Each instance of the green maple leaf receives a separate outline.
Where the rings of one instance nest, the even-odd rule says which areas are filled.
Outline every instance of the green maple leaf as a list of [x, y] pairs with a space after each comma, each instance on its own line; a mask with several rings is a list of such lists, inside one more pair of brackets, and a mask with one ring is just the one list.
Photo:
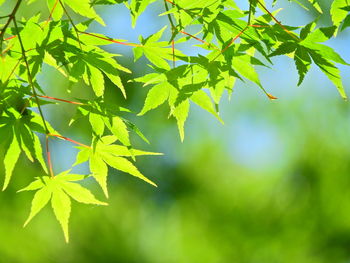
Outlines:
[[41, 177], [36, 177], [35, 181], [34, 181], [26, 187], [18, 191], [20, 192], [25, 191], [36, 191], [32, 201], [30, 213], [23, 226], [25, 226], [51, 201], [53, 211], [62, 228], [66, 242], [69, 242], [69, 233], [68, 226], [71, 209], [71, 198], [78, 202], [88, 204], [103, 205], [107, 205], [107, 203], [97, 200], [90, 191], [79, 184], [74, 182], [84, 179], [85, 175], [69, 174], [70, 170], [61, 173], [54, 177], [45, 176]]
[[92, 173], [92, 177], [94, 177], [101, 187], [106, 197], [108, 197], [107, 181], [108, 171], [108, 165], [116, 169], [141, 179], [154, 186], [156, 186], [156, 184], [143, 175], [136, 167], [133, 163], [125, 157], [134, 158], [135, 156], [148, 155], [161, 155], [161, 153], [149, 152], [136, 149], [122, 145], [114, 144], [117, 140], [119, 138], [113, 135], [110, 135], [99, 138], [93, 148], [79, 147], [80, 151], [77, 156], [74, 166], [84, 162], [89, 161], [90, 169]]

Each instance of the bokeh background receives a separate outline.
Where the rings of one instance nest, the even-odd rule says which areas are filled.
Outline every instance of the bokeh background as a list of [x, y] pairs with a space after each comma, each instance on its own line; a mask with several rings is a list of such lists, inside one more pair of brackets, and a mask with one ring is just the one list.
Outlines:
[[[276, 56], [273, 69], [260, 69], [262, 83], [278, 100], [270, 101], [252, 83], [237, 83], [230, 101], [226, 95], [219, 109], [225, 125], [220, 124], [215, 118], [193, 105], [185, 127], [186, 135], [184, 143], [180, 142], [175, 122], [167, 117], [167, 108], [163, 107], [142, 117], [128, 116], [140, 127], [151, 142], [149, 146], [135, 137], [134, 142], [139, 148], [165, 153], [160, 157], [139, 157], [137, 164], [141, 171], [160, 186], [155, 188], [135, 178], [111, 169], [109, 180], [110, 199], [108, 208], [73, 204], [70, 226], [71, 241], [67, 245], [49, 205], [24, 229], [22, 225], [29, 212], [32, 193], [15, 193], [41, 173], [40, 168], [21, 157], [10, 188], [0, 194], [0, 262], [10, 263], [23, 262], [93, 262], [206, 263], [222, 262], [253, 263], [305, 263], [345, 263], [350, 261], [350, 103], [342, 100], [330, 82], [319, 70], [312, 68], [301, 87], [296, 87], [297, 73], [292, 60]], [[137, 41], [139, 33], [146, 36], [159, 30], [167, 22], [166, 18], [157, 16], [164, 3], [158, 0], [139, 18], [136, 28], [131, 28], [128, 10], [122, 6], [98, 8], [108, 27], [92, 24], [91, 31], [104, 33], [115, 38]], [[82, 119], [68, 128], [67, 122], [75, 112], [74, 105], [46, 105], [45, 115], [62, 134], [89, 144], [89, 126]], [[58, 97], [91, 96], [89, 87], [70, 83], [48, 66], [44, 68], [38, 79], [48, 95]], [[274, 9], [284, 8], [277, 17], [286, 24], [299, 26], [315, 19], [318, 13], [301, 9], [294, 3], [280, 0]], [[129, 98], [125, 102], [114, 87], [108, 86], [106, 91], [111, 102], [129, 106], [135, 113], [141, 109], [147, 89], [128, 83]], [[68, 169], [74, 161], [76, 150], [71, 144], [58, 140], [51, 140], [55, 172]], [[131, 48], [114, 45], [105, 46], [107, 50], [125, 55], [119, 61], [133, 70], [134, 74], [123, 79], [139, 76], [148, 70], [146, 58], [133, 64]], [[349, 62], [350, 29], [327, 42]], [[22, 6], [20, 13], [26, 18], [41, 9], [43, 19], [49, 15], [44, 1], [38, 1], [29, 7]], [[345, 87], [350, 94], [350, 69], [341, 66]], [[101, 192], [92, 180], [86, 183], [99, 198], [103, 199]], [[0, 9], [0, 14], [7, 14], [15, 1], [10, 0]], [[181, 46], [185, 54], [197, 54], [198, 50], [190, 46]], [[87, 165], [80, 165], [74, 171], [86, 174]], [[326, 14], [320, 19], [325, 26], [331, 22]], [[244, 9], [248, 1], [237, 1]], [[4, 149], [0, 147], [0, 155], [3, 159]], [[329, 6], [329, 1], [325, 1], [323, 7]], [[4, 171], [0, 163], [0, 174]]]

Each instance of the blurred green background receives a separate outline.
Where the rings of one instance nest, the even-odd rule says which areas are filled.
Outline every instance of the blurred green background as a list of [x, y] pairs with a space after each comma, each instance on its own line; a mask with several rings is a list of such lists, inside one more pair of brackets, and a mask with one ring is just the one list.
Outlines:
[[[109, 180], [110, 199], [108, 208], [74, 204], [70, 224], [71, 241], [67, 245], [49, 205], [25, 228], [21, 227], [29, 212], [32, 193], [15, 193], [42, 172], [38, 166], [32, 164], [22, 156], [15, 170], [15, 175], [9, 190], [0, 193], [0, 262], [10, 263], [14, 262], [95, 262], [206, 263], [222, 262], [263, 263], [288, 262], [309, 263], [324, 262], [345, 263], [350, 261], [350, 106], [340, 98], [335, 89], [319, 70], [312, 69], [302, 86], [296, 89], [297, 77], [293, 61], [283, 58], [274, 58], [274, 69], [260, 69], [263, 85], [279, 100], [271, 102], [251, 83], [238, 83], [230, 102], [226, 97], [222, 102], [220, 113], [226, 124], [222, 125], [211, 116], [193, 105], [187, 124], [185, 142], [181, 144], [174, 121], [167, 119], [167, 108], [163, 107], [142, 117], [129, 116], [144, 132], [151, 142], [149, 146], [134, 137], [134, 144], [140, 148], [165, 153], [160, 157], [139, 157], [137, 164], [141, 171], [160, 186], [156, 189], [142, 181], [111, 169]], [[141, 16], [135, 29], [131, 29], [128, 11], [122, 7], [99, 7], [108, 26], [104, 29], [94, 24], [90, 30], [103, 32], [112, 37], [137, 41], [137, 34], [149, 35], [167, 23], [166, 18], [157, 16], [158, 8], [162, 7], [161, 0]], [[46, 106], [46, 116], [60, 133], [89, 144], [89, 127], [85, 121], [79, 121], [69, 128], [67, 123], [75, 111], [74, 106], [61, 104]], [[51, 68], [45, 67], [38, 80], [48, 95], [63, 98], [89, 96], [89, 87], [69, 83]], [[58, 140], [51, 140], [55, 172], [68, 169], [74, 161], [76, 151], [71, 144]], [[109, 86], [106, 91], [111, 102], [120, 103], [138, 113], [148, 89], [128, 84], [129, 100], [123, 101], [115, 88]], [[285, 24], [300, 25], [312, 20], [317, 14], [305, 11], [286, 1], [279, 17]], [[105, 48], [110, 51], [124, 54], [121, 63], [134, 70], [134, 77], [148, 70], [145, 59], [133, 64], [131, 48], [112, 45]], [[329, 42], [349, 63], [350, 55], [348, 44], [350, 40], [349, 30]], [[22, 16], [28, 16], [40, 7], [45, 18], [49, 12], [40, 0], [30, 8], [21, 7]], [[349, 68], [341, 67], [344, 83], [349, 94]], [[100, 190], [92, 180], [86, 183], [103, 200]], [[13, 1], [7, 1], [1, 14], [12, 8]], [[75, 170], [82, 173], [87, 172], [87, 166], [82, 165]], [[197, 50], [185, 47], [184, 52], [188, 54]], [[0, 147], [0, 155], [3, 159], [4, 149]], [[67, 87], [73, 91], [70, 95], [67, 91]], [[3, 175], [3, 167], [0, 163], [0, 171]]]

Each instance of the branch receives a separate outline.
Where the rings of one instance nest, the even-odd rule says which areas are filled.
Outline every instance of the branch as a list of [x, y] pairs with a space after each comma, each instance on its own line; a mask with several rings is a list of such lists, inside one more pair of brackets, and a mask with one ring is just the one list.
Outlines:
[[24, 61], [26, 66], [28, 79], [28, 82], [31, 87], [33, 95], [34, 95], [41, 119], [42, 119], [46, 134], [46, 146], [47, 160], [50, 171], [51, 178], [52, 177], [54, 177], [53, 171], [52, 167], [51, 156], [49, 149], [48, 135], [49, 133], [48, 127], [41, 108], [40, 104], [35, 87], [33, 81], [33, 79], [31, 74], [29, 65], [25, 50], [23, 43], [16, 20], [15, 16], [13, 16], [13, 21], [16, 31], [17, 35], [20, 45], [23, 58]]
[[58, 0], [63, 9], [65, 14], [66, 14], [76, 33], [79, 45], [81, 50], [82, 50], [82, 47], [81, 42], [79, 36], [79, 31], [75, 25], [71, 17], [65, 7], [61, 0]]
[[32, 75], [31, 74], [29, 65], [28, 61], [24, 47], [22, 39], [20, 35], [19, 30], [15, 17], [14, 17], [13, 21], [14, 23], [17, 35], [20, 45], [24, 62], [27, 70], [28, 82], [31, 87], [33, 95], [35, 97], [39, 112], [43, 122], [43, 124], [45, 128], [46, 133], [49, 133], [49, 130], [46, 123], [40, 104], [35, 87], [33, 81]]
[[214, 58], [210, 63], [212, 63], [214, 61], [230, 47], [234, 42], [236, 40], [250, 27], [251, 23], [251, 19], [253, 8], [251, 2], [249, 4], [249, 11], [247, 25], [237, 34], [223, 50], [215, 57]]
[[0, 19], [7, 18], [11, 15], [6, 15], [4, 16], [0, 16]]
[[0, 35], [0, 51], [2, 51], [2, 48], [3, 38], [7, 28], [11, 22], [11, 21], [15, 19], [15, 14], [16, 14], [19, 7], [22, 1], [23, 0], [17, 0], [17, 2], [13, 10], [10, 15], [7, 16], [8, 18], [7, 22], [1, 30]]
[[[172, 54], [173, 64], [173, 68], [175, 68], [175, 44], [174, 40], [175, 36], [174, 37], [175, 28], [176, 28], [174, 23], [170, 14], [167, 14], [168, 19], [171, 25], [172, 31], [172, 39], [173, 37], [171, 44], [172, 42]], [[169, 11], [168, 5], [167, 4], [167, 0], [164, 0], [164, 5], [167, 12]], [[170, 2], [173, 4], [175, 3]]]

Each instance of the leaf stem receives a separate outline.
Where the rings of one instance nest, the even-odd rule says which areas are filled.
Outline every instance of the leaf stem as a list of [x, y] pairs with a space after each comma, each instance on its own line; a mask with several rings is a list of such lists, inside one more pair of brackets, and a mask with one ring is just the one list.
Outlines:
[[[78, 102], [66, 100], [53, 97], [42, 95], [36, 95], [39, 97], [49, 99], [55, 100], [68, 103], [72, 104], [81, 105], [86, 105], [86, 104]], [[32, 97], [34, 97], [33, 95]]]
[[91, 147], [87, 145], [81, 143], [71, 139], [70, 138], [55, 134], [53, 134], [49, 133], [48, 136], [56, 137], [62, 139], [73, 143], [84, 147], [87, 148], [91, 149]]
[[16, 64], [11, 71], [5, 82], [6, 83], [9, 81], [12, 75], [20, 63], [22, 59], [21, 57], [20, 60], [19, 58]]
[[211, 44], [191, 34], [187, 32], [180, 30], [182, 31], [178, 31], [181, 33], [185, 35], [189, 36], [194, 39], [210, 47], [212, 47], [212, 45], [215, 49], [219, 49], [215, 46], [214, 46]]
[[247, 25], [244, 29], [239, 32], [229, 43], [225, 48], [221, 50], [219, 54], [215, 57], [214, 58], [210, 63], [212, 63], [214, 61], [229, 48], [234, 42], [236, 40], [249, 28], [249, 25]]
[[105, 40], [111, 42], [123, 45], [138, 47], [142, 47], [142, 45], [133, 43], [126, 43], [115, 40], [111, 38], [104, 37], [91, 33], [80, 31], [79, 30], [77, 31], [81, 34], [84, 34], [94, 37]]
[[49, 148], [49, 134], [46, 134], [46, 148], [47, 160], [49, 168], [49, 171], [51, 178], [54, 178], [53, 167], [51, 158], [51, 154]]
[[256, 0], [259, 5], [264, 9], [277, 24], [287, 33], [292, 37], [298, 41], [300, 41], [300, 39], [291, 32], [283, 25], [282, 25], [280, 21], [278, 21], [274, 15], [258, 0]]
[[60, 0], [56, 0], [53, 7], [52, 8], [50, 12], [49, 16], [45, 22], [44, 27], [46, 26], [51, 19], [54, 11], [57, 6], [57, 5], [59, 1]]
[[215, 61], [218, 57], [226, 51], [234, 42], [236, 40], [251, 26], [251, 20], [253, 8], [251, 1], [251, 0], [249, 2], [249, 9], [247, 25], [236, 35], [224, 49], [222, 49], [220, 53], [215, 57], [214, 58], [211, 62]]

